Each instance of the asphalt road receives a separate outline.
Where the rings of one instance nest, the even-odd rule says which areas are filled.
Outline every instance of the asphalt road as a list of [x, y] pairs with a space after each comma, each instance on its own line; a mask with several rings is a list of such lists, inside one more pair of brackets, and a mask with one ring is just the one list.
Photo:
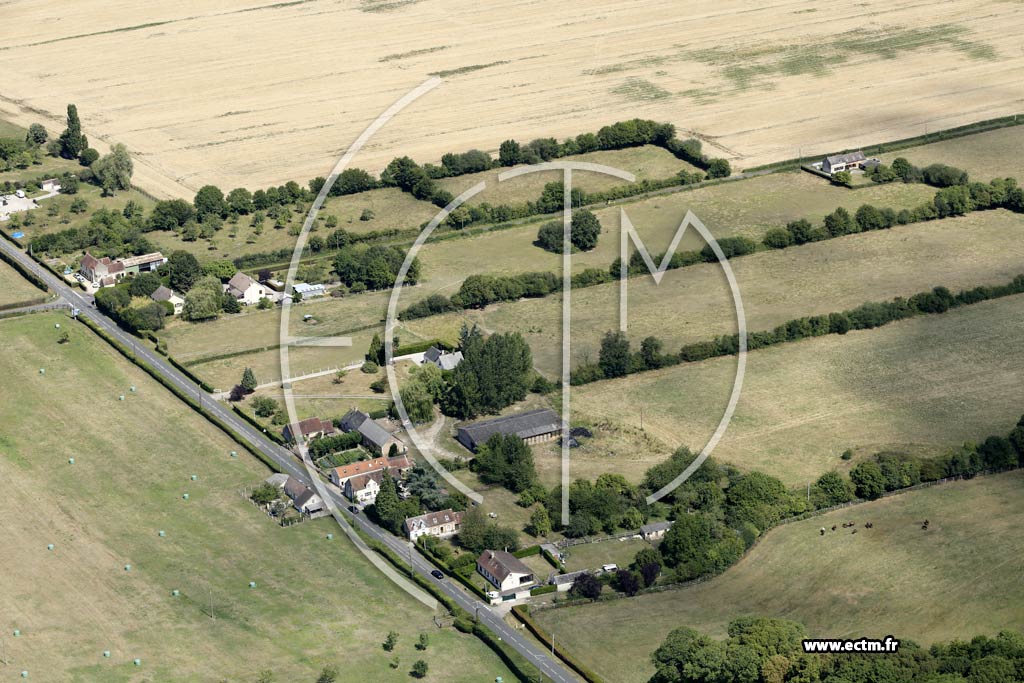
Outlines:
[[[79, 316], [88, 318], [112, 337], [128, 348], [184, 393], [195, 396], [205, 410], [237, 432], [250, 446], [276, 463], [282, 472], [289, 474], [309, 486], [314, 486], [303, 465], [291, 451], [271, 441], [249, 423], [222, 405], [169, 363], [165, 358], [123, 330], [93, 307], [92, 297], [70, 286], [5, 239], [0, 238], [0, 249], [19, 261], [39, 277], [66, 302], [79, 309]], [[348, 502], [334, 490], [328, 490], [338, 508], [343, 511], [344, 521], [356, 525], [368, 536], [380, 542], [407, 561], [411, 558], [414, 570], [427, 580], [432, 582], [463, 609], [474, 615], [502, 640], [510, 645], [536, 666], [546, 679], [558, 683], [577, 683], [581, 680], [556, 658], [521, 635], [519, 631], [508, 624], [485, 603], [449, 579], [437, 580], [429, 573], [435, 567], [418, 553], [410, 551], [408, 543], [375, 525], [363, 515], [353, 515], [347, 511]]]

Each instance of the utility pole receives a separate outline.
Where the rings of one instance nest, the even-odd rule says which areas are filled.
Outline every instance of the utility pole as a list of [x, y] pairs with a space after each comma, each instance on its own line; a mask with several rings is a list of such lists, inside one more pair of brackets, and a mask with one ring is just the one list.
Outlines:
[[0, 662], [4, 665], [9, 665], [6, 654], [6, 649], [5, 640], [2, 638], [0, 638]]
[[208, 586], [209, 597], [210, 601], [210, 616], [211, 620], [215, 620], [213, 606], [212, 587]]
[[810, 500], [810, 487], [811, 485], [809, 481], [807, 484], [807, 501], [809, 504]]

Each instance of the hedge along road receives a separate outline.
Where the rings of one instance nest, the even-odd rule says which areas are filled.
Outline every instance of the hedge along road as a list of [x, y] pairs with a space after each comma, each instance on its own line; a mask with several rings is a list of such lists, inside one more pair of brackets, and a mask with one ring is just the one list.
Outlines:
[[[272, 442], [247, 422], [220, 404], [160, 355], [140, 344], [138, 339], [123, 331], [111, 320], [92, 307], [92, 302], [76, 289], [69, 286], [6, 240], [0, 239], [0, 249], [15, 259], [44, 282], [66, 302], [79, 310], [79, 316], [88, 319], [124, 349], [132, 349], [137, 358], [144, 362], [166, 382], [184, 395], [195, 396], [204, 413], [230, 428], [243, 440], [246, 447], [260, 454], [282, 472], [294, 477], [305, 485], [325, 490], [326, 497], [340, 513], [337, 519], [342, 528], [352, 529], [352, 524], [374, 541], [381, 544], [397, 556], [411, 561], [412, 568], [423, 580], [431, 582], [461, 608], [477, 616], [480, 622], [537, 667], [546, 676], [557, 683], [578, 683], [580, 679], [546, 651], [527, 640], [488, 607], [453, 582], [435, 580], [429, 573], [434, 567], [417, 553], [411, 553], [408, 544], [369, 521], [365, 516], [350, 516], [344, 508], [346, 501], [333, 487], [327, 489], [318, 477], [310, 477], [308, 470], [298, 465], [292, 452]], [[430, 598], [428, 603], [434, 607], [437, 602]], [[350, 538], [359, 536], [353, 529]], [[371, 561], [380, 558], [373, 552]]]

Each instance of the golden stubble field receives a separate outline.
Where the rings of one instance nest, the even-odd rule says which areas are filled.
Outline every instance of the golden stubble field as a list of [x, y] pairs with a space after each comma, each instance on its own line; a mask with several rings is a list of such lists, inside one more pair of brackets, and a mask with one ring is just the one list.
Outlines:
[[190, 195], [203, 183], [255, 187], [321, 175], [379, 112], [434, 73], [445, 83], [388, 124], [363, 151], [356, 164], [377, 170], [398, 153], [435, 162], [443, 152], [478, 147], [494, 151], [502, 139], [574, 135], [634, 115], [670, 121], [705, 140], [709, 153], [730, 158], [740, 167], [919, 133], [1019, 111], [1024, 60], [1017, 37], [1024, 22], [1024, 6], [1011, 2], [858, 3], [697, 1], [682, 5], [666, 0], [644, 3], [594, 0], [585, 6], [542, 0], [477, 3], [464, 0], [185, 0], [167, 5], [125, 0], [66, 3], [15, 0], [4, 3], [0, 70], [4, 75], [0, 116], [24, 124], [40, 119], [58, 133], [66, 102], [77, 102], [93, 146], [122, 141], [136, 154], [136, 183], [157, 195]]

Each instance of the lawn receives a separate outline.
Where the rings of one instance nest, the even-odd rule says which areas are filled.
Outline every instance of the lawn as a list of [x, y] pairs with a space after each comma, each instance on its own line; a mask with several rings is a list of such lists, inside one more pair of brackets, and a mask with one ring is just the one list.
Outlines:
[[[338, 664], [346, 680], [404, 680], [413, 660], [424, 657], [435, 680], [480, 681], [513, 676], [478, 639], [433, 627], [430, 611], [384, 579], [336, 530], [333, 542], [324, 539], [333, 523], [319, 520], [283, 530], [241, 498], [240, 489], [260, 481], [268, 471], [247, 453], [231, 459], [228, 451], [240, 448], [88, 331], [56, 313], [0, 321], [6, 351], [0, 369], [18, 392], [0, 397], [0, 475], [5, 483], [0, 512], [6, 521], [0, 553], [5, 579], [0, 584], [0, 613], [11, 670], [28, 670], [33, 678], [86, 682], [254, 680], [259, 669], [272, 669], [276, 680], [313, 680], [324, 663]], [[399, 631], [398, 670], [388, 668], [392, 655], [378, 648], [389, 630]], [[423, 654], [411, 647], [419, 632], [430, 633], [430, 648]], [[54, 322], [70, 327], [71, 342], [58, 346]]]
[[[429, 202], [419, 200], [397, 188], [388, 187], [350, 195], [328, 198], [317, 216], [325, 219], [332, 216], [337, 217], [340, 227], [351, 233], [363, 233], [379, 230], [402, 229], [413, 229], [432, 219], [439, 210]], [[369, 220], [360, 220], [365, 210], [373, 212], [373, 218]]]
[[[492, 205], [517, 205], [536, 200], [541, 194], [546, 183], [563, 181], [563, 172], [558, 170], [533, 173], [500, 182], [498, 176], [510, 168], [498, 168], [487, 171], [438, 180], [440, 186], [457, 196], [480, 182], [486, 182], [486, 189], [475, 195], [468, 203], [472, 205], [486, 202]], [[700, 170], [677, 158], [665, 149], [651, 145], [641, 147], [585, 153], [552, 160], [556, 162], [581, 162], [605, 165], [634, 174], [638, 180], [660, 180], [674, 176], [681, 170], [692, 172]], [[587, 171], [574, 171], [573, 187], [594, 193], [630, 183], [617, 177]]]
[[[939, 315], [909, 319], [874, 330], [822, 337], [749, 352], [741, 399], [728, 429], [714, 452], [714, 457], [748, 470], [762, 470], [793, 486], [802, 486], [830, 469], [844, 469], [861, 457], [883, 449], [908, 449], [929, 453], [942, 452], [962, 442], [1008, 432], [1024, 410], [1024, 347], [1018, 342], [1024, 310], [1024, 296], [1019, 295], [966, 307]], [[577, 387], [573, 392], [573, 419], [639, 426], [670, 447], [664, 452], [646, 451], [647, 461], [652, 465], [681, 443], [699, 450], [711, 436], [724, 411], [737, 366], [734, 358], [719, 358]], [[838, 458], [845, 449], [854, 449], [857, 457], [847, 462]]]
[[[909, 295], [943, 285], [955, 291], [984, 284], [1001, 284], [1024, 272], [1024, 245], [1019, 238], [1021, 216], [1005, 211], [991, 211], [946, 220], [898, 227], [888, 231], [859, 234], [779, 251], [768, 251], [734, 259], [731, 263], [742, 295], [748, 330], [766, 330], [790, 319], [852, 308], [864, 302]], [[718, 264], [704, 264], [667, 272], [659, 286], [650, 277], [634, 278], [629, 282], [628, 333], [634, 346], [651, 334], [663, 340], [667, 349], [736, 332], [736, 317], [729, 288]], [[558, 375], [561, 365], [561, 295], [492, 305], [483, 310], [469, 310], [407, 322], [404, 326], [419, 337], [457, 340], [461, 324], [478, 324], [484, 329], [520, 332], [531, 346], [537, 367], [551, 378]], [[574, 363], [597, 360], [602, 334], [619, 326], [619, 282], [572, 291], [572, 351]]]
[[638, 551], [652, 545], [640, 538], [626, 538], [572, 546], [565, 550], [566, 558], [565, 563], [567, 571], [587, 570], [598, 570], [605, 564], [615, 564], [620, 568], [628, 567]]
[[39, 289], [27, 281], [12, 267], [4, 261], [0, 261], [0, 307], [8, 306], [13, 307], [19, 304], [28, 305], [41, 302], [47, 298], [47, 293]]
[[[992, 636], [1002, 629], [1024, 629], [1024, 565], [1019, 528], [1024, 522], [1024, 473], [1018, 472], [935, 486], [773, 529], [741, 562], [710, 582], [682, 589], [591, 605], [535, 612], [534, 617], [574, 655], [604, 679], [624, 683], [643, 683], [654, 673], [648, 657], [674, 627], [689, 626], [721, 638], [729, 621], [743, 615], [771, 616], [803, 621], [813, 637], [842, 638], [910, 638], [923, 645], [981, 634]], [[872, 530], [861, 528], [856, 536], [842, 529], [820, 536], [818, 529], [849, 520], [874, 523]], [[927, 518], [931, 524], [928, 531], [921, 530], [921, 520]]]
[[933, 163], [943, 163], [967, 170], [972, 180], [987, 182], [992, 178], [1010, 176], [1024, 181], [1024, 163], [1020, 154], [1024, 148], [1024, 126], [1014, 126], [933, 143], [886, 154], [878, 155], [884, 162], [889, 163], [896, 157], [904, 157], [916, 165], [923, 167]]

